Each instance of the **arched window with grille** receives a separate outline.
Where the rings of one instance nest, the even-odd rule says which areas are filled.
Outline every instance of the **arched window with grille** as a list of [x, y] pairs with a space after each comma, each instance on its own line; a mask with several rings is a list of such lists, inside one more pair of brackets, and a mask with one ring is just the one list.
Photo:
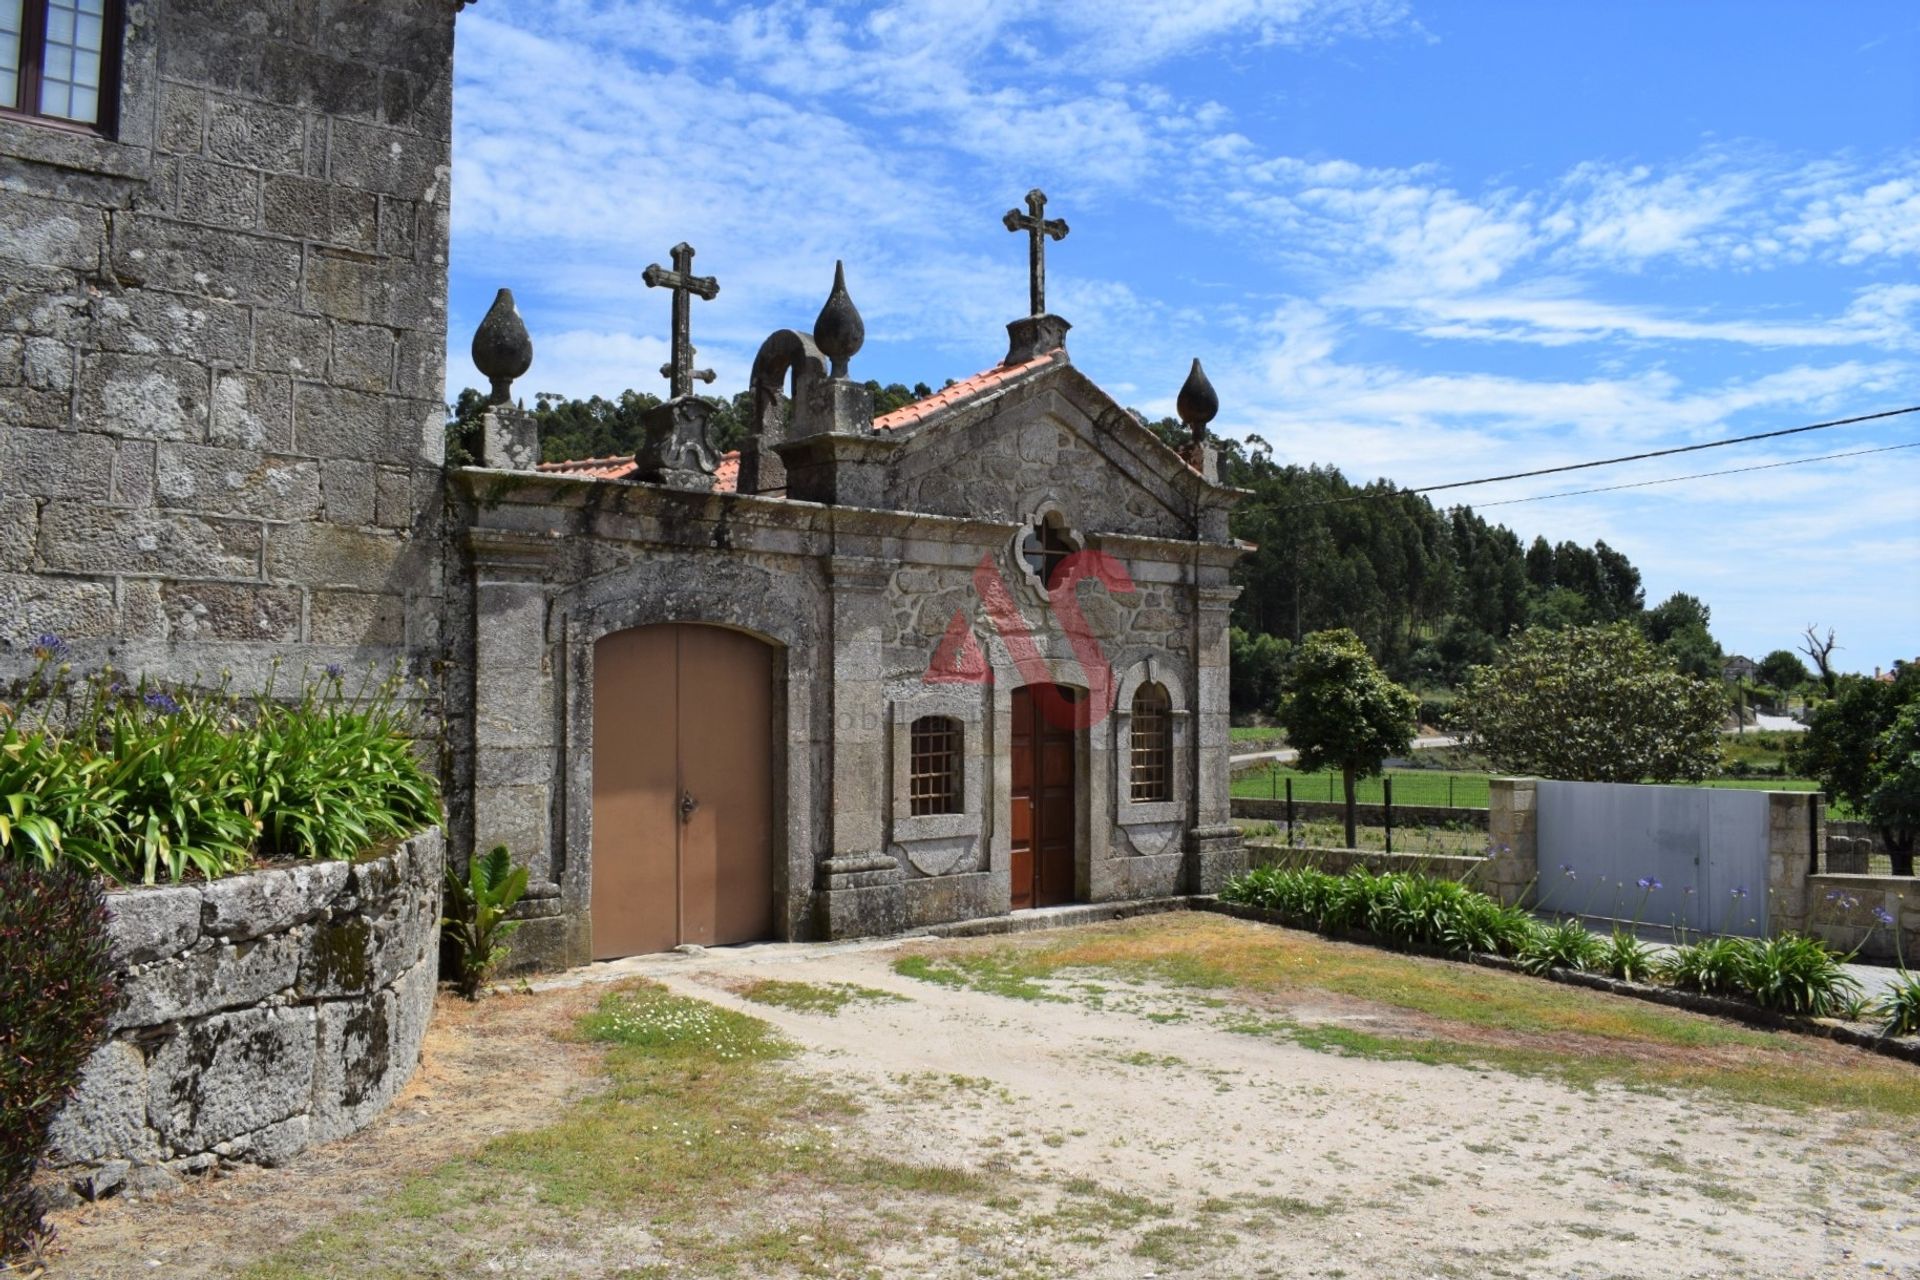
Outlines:
[[959, 720], [952, 717], [934, 715], [918, 717], [911, 723], [909, 751], [909, 814], [913, 817], [961, 813], [962, 809], [963, 726]]
[[1134, 695], [1131, 706], [1130, 777], [1130, 800], [1135, 803], [1164, 802], [1173, 799], [1173, 724], [1171, 700], [1165, 686], [1152, 682], [1141, 685]]

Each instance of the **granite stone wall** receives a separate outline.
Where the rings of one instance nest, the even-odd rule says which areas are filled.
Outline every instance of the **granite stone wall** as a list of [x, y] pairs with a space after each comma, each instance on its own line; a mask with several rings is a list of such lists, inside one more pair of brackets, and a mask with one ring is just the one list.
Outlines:
[[0, 676], [31, 662], [20, 641], [51, 631], [71, 641], [76, 659], [185, 680], [229, 670], [240, 688], [258, 686], [274, 654], [298, 664], [423, 658], [438, 649], [442, 566], [441, 480], [453, 16], [450, 0], [127, 0], [121, 115], [111, 138], [0, 117], [0, 597]]
[[109, 936], [123, 996], [105, 1044], [88, 1060], [77, 1095], [55, 1119], [48, 1162], [63, 1186], [87, 1196], [164, 1187], [224, 1163], [279, 1164], [308, 1146], [353, 1133], [381, 1113], [410, 1078], [418, 1062], [437, 982], [437, 940], [445, 842], [434, 830], [406, 841], [390, 854], [356, 863], [329, 862], [258, 871], [203, 884], [127, 889], [109, 894]]

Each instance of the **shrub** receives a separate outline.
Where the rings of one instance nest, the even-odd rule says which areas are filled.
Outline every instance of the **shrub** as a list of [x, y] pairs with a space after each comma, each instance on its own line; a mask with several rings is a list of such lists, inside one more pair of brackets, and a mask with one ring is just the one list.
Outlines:
[[1920, 976], [1902, 969], [1873, 1011], [1885, 1019], [1881, 1034], [1889, 1036], [1907, 1036], [1920, 1034]]
[[1786, 934], [1749, 945], [1746, 973], [1746, 993], [1763, 1008], [1811, 1016], [1830, 1016], [1840, 1011], [1851, 997], [1859, 994], [1859, 984], [1844, 970], [1842, 958], [1819, 939], [1799, 934]]
[[1630, 931], [1616, 928], [1609, 938], [1604, 940], [1600, 967], [1612, 977], [1625, 981], [1641, 982], [1646, 980], [1654, 973], [1655, 961], [1653, 950]]
[[1337, 876], [1313, 868], [1258, 868], [1234, 880], [1222, 891], [1222, 899], [1272, 910], [1312, 921], [1320, 930], [1363, 928], [1387, 941], [1404, 946], [1431, 946], [1450, 951], [1513, 954], [1536, 925], [1521, 909], [1506, 906], [1454, 880], [1408, 871], [1374, 876], [1361, 867]]
[[117, 882], [179, 881], [191, 874], [212, 878], [242, 870], [258, 855], [323, 859], [352, 857], [383, 840], [402, 838], [439, 821], [437, 788], [415, 753], [416, 728], [400, 698], [397, 675], [347, 696], [338, 668], [304, 687], [291, 706], [274, 701], [272, 688], [257, 704], [245, 704], [223, 689], [201, 695], [144, 682], [129, 685], [107, 670], [73, 684], [44, 662], [27, 684], [17, 710], [0, 708], [0, 859], [29, 859], [45, 867], [64, 862]]
[[1516, 957], [1519, 967], [1529, 974], [1544, 974], [1555, 968], [1589, 971], [1599, 968], [1605, 959], [1606, 948], [1604, 943], [1577, 920], [1569, 919], [1558, 924], [1537, 929], [1521, 947]]
[[1658, 966], [1658, 975], [1676, 986], [1701, 993], [1738, 996], [1747, 993], [1747, 976], [1753, 944], [1746, 939], [1731, 937], [1714, 937], [1675, 948]]
[[503, 955], [507, 938], [517, 931], [521, 922], [507, 919], [507, 913], [524, 893], [529, 880], [526, 867], [513, 868], [508, 847], [497, 844], [487, 855], [470, 859], [467, 876], [463, 878], [452, 865], [447, 866], [443, 934], [454, 956], [456, 989], [469, 1000], [476, 1000], [482, 987]]
[[46, 868], [24, 861], [0, 861], [0, 1115], [6, 1118], [0, 1126], [0, 1270], [6, 1258], [41, 1245], [47, 1234], [31, 1182], [52, 1118], [72, 1092], [84, 1064], [102, 1036], [116, 996], [104, 927], [105, 901], [95, 881], [79, 869], [61, 865]]

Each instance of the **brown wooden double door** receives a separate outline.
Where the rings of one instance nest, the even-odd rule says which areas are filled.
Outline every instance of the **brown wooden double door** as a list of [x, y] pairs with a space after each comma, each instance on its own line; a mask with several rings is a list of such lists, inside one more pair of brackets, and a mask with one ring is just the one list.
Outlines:
[[[1012, 909], [1060, 905], [1075, 900], [1075, 786], [1077, 729], [1052, 723], [1041, 707], [1041, 686], [1024, 686], [1012, 693], [1011, 769]], [[1082, 692], [1055, 686], [1064, 703], [1077, 709]]]
[[593, 820], [590, 905], [593, 956], [600, 959], [668, 950], [681, 943], [714, 945], [770, 938], [774, 928], [771, 756], [772, 648], [750, 636], [718, 627], [666, 624], [611, 633], [595, 645], [593, 703]]

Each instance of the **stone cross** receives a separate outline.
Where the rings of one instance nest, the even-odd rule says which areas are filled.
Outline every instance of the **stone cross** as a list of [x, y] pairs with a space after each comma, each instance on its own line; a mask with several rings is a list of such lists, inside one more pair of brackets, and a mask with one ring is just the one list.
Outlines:
[[1009, 209], [1003, 217], [1003, 223], [1010, 232], [1027, 231], [1029, 235], [1030, 287], [1030, 316], [1046, 315], [1045, 298], [1045, 239], [1049, 236], [1057, 240], [1064, 239], [1070, 229], [1064, 220], [1044, 218], [1047, 197], [1044, 192], [1035, 187], [1024, 197], [1030, 213], [1024, 216], [1016, 209]]
[[672, 400], [690, 395], [695, 378], [711, 384], [717, 377], [712, 370], [695, 369], [692, 362], [697, 349], [690, 342], [690, 295], [695, 294], [708, 301], [717, 295], [719, 288], [716, 278], [691, 275], [695, 249], [683, 241], [672, 248], [673, 270], [664, 269], [658, 264], [650, 264], [643, 273], [643, 281], [649, 287], [666, 287], [672, 290], [671, 360], [660, 368], [661, 375], [670, 379]]

